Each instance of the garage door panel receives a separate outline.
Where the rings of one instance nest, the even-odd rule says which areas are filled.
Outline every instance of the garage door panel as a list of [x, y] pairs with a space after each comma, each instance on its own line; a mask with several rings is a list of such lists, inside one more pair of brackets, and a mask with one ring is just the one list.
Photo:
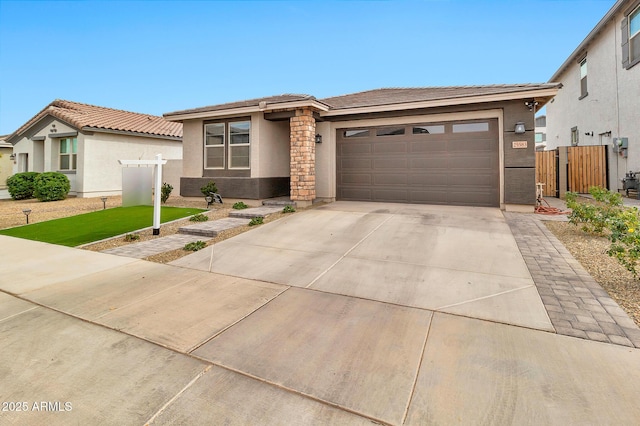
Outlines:
[[370, 143], [363, 143], [359, 142], [355, 143], [346, 143], [339, 145], [339, 153], [343, 155], [358, 154], [371, 154], [371, 147]]
[[340, 183], [347, 185], [353, 184], [358, 185], [372, 185], [372, 174], [357, 174], [343, 173], [341, 176]]
[[408, 167], [409, 159], [405, 157], [401, 158], [393, 158], [387, 157], [389, 158], [383, 158], [374, 160], [374, 169], [379, 170], [393, 169], [397, 169], [406, 170]]
[[409, 129], [405, 135], [384, 136], [376, 127], [359, 130], [366, 131], [368, 136], [359, 138], [355, 144], [352, 138], [343, 138], [344, 131], [337, 131], [337, 198], [343, 200], [355, 200], [484, 206], [499, 206], [499, 165], [498, 120], [483, 120], [488, 124], [489, 131], [451, 133], [454, 126], [464, 130], [466, 124], [477, 125], [479, 120], [462, 121], [417, 126], [442, 128], [444, 132], [425, 134], [415, 134]]
[[343, 172], [353, 170], [365, 170], [369, 171], [372, 166], [372, 160], [366, 158], [362, 159], [358, 158], [351, 158], [347, 159], [343, 158], [340, 162], [340, 166]]
[[392, 174], [379, 174], [373, 175], [373, 181], [374, 185], [395, 185], [408, 186], [408, 177], [407, 173], [394, 173]]
[[407, 143], [403, 142], [395, 142], [391, 143], [387, 142], [385, 143], [373, 143], [373, 154], [405, 154], [408, 152], [408, 148]]

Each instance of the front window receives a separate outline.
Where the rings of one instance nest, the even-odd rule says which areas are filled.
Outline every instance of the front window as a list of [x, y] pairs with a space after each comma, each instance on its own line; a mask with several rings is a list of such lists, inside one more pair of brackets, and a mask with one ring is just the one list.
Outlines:
[[588, 95], [587, 88], [587, 60], [585, 57], [580, 63], [580, 80], [581, 92], [580, 99], [583, 98]]
[[250, 169], [250, 137], [251, 121], [233, 121], [207, 124], [205, 125], [204, 164], [205, 169]]
[[59, 170], [64, 171], [69, 171], [77, 169], [77, 138], [63, 138], [59, 140]]

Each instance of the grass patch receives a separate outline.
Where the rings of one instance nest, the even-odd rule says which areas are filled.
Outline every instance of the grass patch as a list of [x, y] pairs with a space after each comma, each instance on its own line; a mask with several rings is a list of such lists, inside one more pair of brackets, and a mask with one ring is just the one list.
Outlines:
[[[0, 235], [4, 235], [72, 247], [93, 242], [153, 226], [153, 206], [134, 206], [132, 207], [121, 207], [109, 209], [17, 227], [0, 230]], [[161, 211], [161, 223], [167, 222], [186, 217], [206, 210], [202, 209], [170, 207], [162, 206]]]

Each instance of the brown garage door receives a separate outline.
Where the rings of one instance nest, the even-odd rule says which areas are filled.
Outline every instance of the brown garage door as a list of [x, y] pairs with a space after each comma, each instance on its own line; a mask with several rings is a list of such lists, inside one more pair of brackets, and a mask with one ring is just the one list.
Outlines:
[[499, 186], [498, 123], [496, 119], [480, 120], [349, 129], [338, 129], [337, 134], [337, 200], [345, 200], [483, 206], [499, 206]]

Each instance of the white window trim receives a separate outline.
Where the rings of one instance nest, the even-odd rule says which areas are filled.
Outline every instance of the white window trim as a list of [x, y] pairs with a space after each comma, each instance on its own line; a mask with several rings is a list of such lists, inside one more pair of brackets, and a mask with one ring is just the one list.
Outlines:
[[[242, 120], [238, 121], [230, 121], [226, 123], [227, 132], [229, 137], [228, 138], [228, 158], [229, 170], [250, 170], [251, 162], [251, 131], [252, 127], [251, 124], [251, 120]], [[249, 142], [241, 144], [231, 144], [231, 125], [235, 123], [244, 123], [249, 122]], [[248, 160], [248, 167], [232, 167], [232, 159], [231, 161], [232, 153], [232, 149], [236, 147], [249, 147]]]
[[[226, 123], [222, 122], [223, 123], [208, 123], [204, 125], [203, 130], [203, 163], [204, 169], [209, 170], [224, 170], [226, 167], [226, 157], [224, 154], [224, 152], [227, 140], [226, 133]], [[223, 145], [207, 145], [207, 126], [216, 124], [223, 124]], [[222, 167], [207, 167], [207, 149], [222, 149], [223, 153], [222, 157], [223, 163]]]
[[[71, 172], [73, 171], [77, 171], [77, 138], [71, 137], [67, 137], [58, 139], [58, 170], [63, 171]], [[69, 153], [61, 153], [60, 150], [63, 140], [69, 141]], [[64, 156], [69, 158], [69, 168], [62, 168], [62, 160], [63, 155]], [[76, 141], [76, 152], [73, 151], [74, 143], [73, 144], [74, 138]], [[75, 156], [76, 168], [73, 167], [74, 161], [73, 161]]]

